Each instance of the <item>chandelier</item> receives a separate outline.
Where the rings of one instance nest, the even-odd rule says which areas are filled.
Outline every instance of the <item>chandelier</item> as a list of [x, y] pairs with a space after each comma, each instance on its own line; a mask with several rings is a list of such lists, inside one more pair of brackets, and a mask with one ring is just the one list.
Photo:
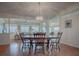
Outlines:
[[43, 18], [40, 13], [40, 7], [41, 9], [40, 4], [40, 2], [38, 2], [39, 12], [37, 18], [36, 16], [36, 20], [42, 21], [43, 19]]

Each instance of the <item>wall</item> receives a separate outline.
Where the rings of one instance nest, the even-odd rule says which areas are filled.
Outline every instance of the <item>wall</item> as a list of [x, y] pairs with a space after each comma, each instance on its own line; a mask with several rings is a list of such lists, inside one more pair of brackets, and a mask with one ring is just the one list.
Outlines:
[[[60, 16], [60, 31], [64, 32], [63, 33], [62, 39], [61, 42], [68, 45], [75, 47], [78, 47], [79, 49], [79, 11], [75, 11], [75, 12], [70, 13]], [[68, 19], [72, 19], [72, 28], [65, 28], [65, 20], [70, 20]]]

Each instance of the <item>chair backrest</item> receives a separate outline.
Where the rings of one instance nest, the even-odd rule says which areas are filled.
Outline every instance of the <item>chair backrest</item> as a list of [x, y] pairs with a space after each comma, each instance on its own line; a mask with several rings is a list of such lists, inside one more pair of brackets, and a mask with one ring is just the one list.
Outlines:
[[57, 34], [58, 40], [58, 44], [60, 41], [61, 37], [63, 33], [64, 32], [58, 32]]
[[40, 32], [36, 32], [38, 33], [34, 33], [34, 37], [37, 38], [39, 37], [41, 39], [36, 39], [35, 41], [40, 42], [44, 42], [44, 39], [41, 38], [44, 38], [46, 34], [47, 33]]
[[54, 32], [51, 32], [50, 35], [54, 35]]
[[61, 37], [63, 33], [64, 32], [58, 32], [57, 36], [61, 38]]
[[34, 37], [45, 37], [46, 33], [40, 32], [36, 32], [38, 33], [34, 33]]
[[19, 36], [22, 41], [23, 42], [24, 42], [23, 37], [24, 33], [19, 33]]

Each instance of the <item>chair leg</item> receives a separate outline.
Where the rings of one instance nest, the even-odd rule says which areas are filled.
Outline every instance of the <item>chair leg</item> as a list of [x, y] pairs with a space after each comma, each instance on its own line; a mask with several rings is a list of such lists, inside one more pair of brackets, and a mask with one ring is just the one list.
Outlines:
[[42, 48], [43, 50], [44, 55], [45, 54], [44, 50], [44, 46]]
[[24, 42], [22, 45], [22, 50], [24, 47]]
[[60, 46], [58, 44], [58, 49], [60, 53]]
[[22, 48], [23, 50], [23, 46], [22, 44]]
[[60, 48], [59, 44], [56, 44], [56, 48], [54, 48], [60, 52]]
[[36, 54], [36, 48], [37, 46], [35, 44], [35, 53], [33, 54]]
[[46, 45], [46, 44], [44, 44], [44, 53], [46, 53], [46, 48], [47, 50]]

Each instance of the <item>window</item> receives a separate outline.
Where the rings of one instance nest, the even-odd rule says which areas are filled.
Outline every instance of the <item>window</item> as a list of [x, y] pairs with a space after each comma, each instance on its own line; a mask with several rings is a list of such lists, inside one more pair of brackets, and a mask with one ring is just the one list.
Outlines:
[[59, 31], [59, 27], [49, 27], [49, 33], [54, 32], [58, 32]]
[[9, 28], [8, 24], [2, 25], [4, 24], [0, 24], [0, 33], [9, 33]]
[[6, 32], [9, 33], [10, 28], [9, 24], [6, 24]]
[[59, 31], [59, 27], [54, 27], [54, 31], [57, 32]]
[[2, 23], [1, 25], [0, 23], [0, 33], [2, 33], [3, 27]]
[[17, 31], [17, 26], [14, 24], [10, 24], [10, 33], [13, 33]]
[[44, 25], [42, 28], [43, 32], [46, 32], [46, 27]]
[[37, 26], [32, 26], [31, 30], [33, 31], [31, 32], [39, 32], [39, 27]]
[[21, 25], [20, 29], [21, 27], [21, 32], [28, 33], [29, 31], [29, 26]]
[[54, 27], [53, 26], [49, 26], [49, 33], [54, 32]]

